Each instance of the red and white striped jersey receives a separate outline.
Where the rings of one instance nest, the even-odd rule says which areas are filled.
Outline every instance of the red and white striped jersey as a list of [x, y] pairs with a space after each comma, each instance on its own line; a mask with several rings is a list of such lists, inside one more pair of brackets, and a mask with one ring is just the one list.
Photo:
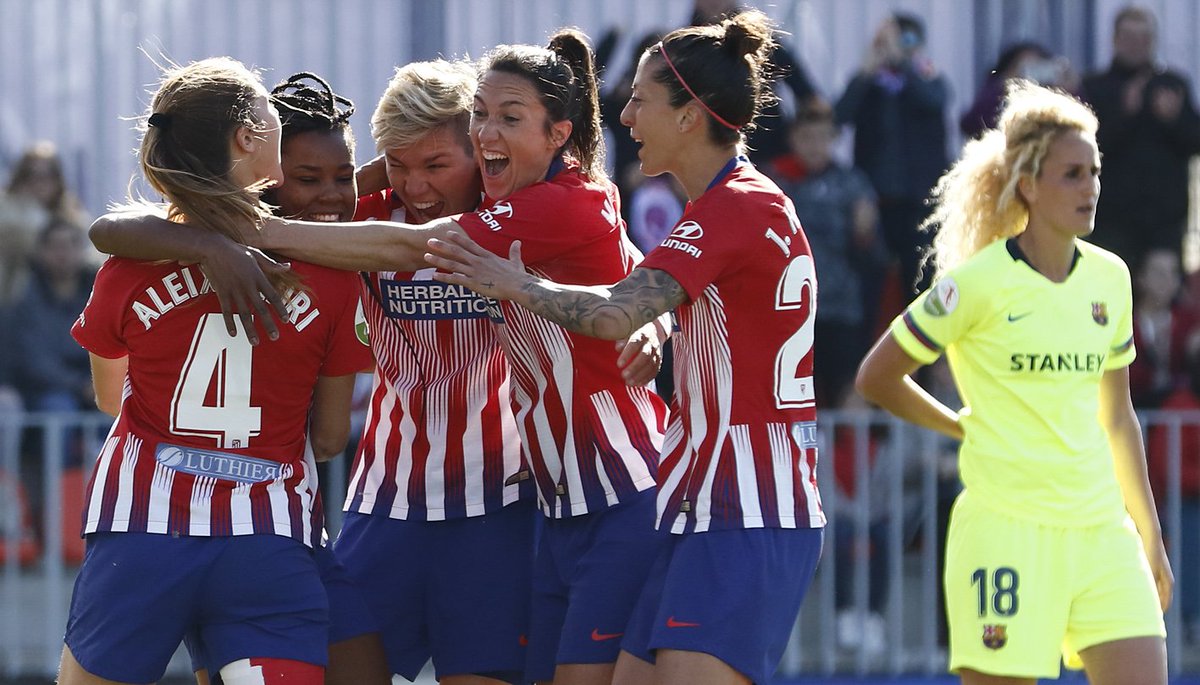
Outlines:
[[658, 526], [677, 533], [736, 528], [815, 528], [825, 523], [816, 481], [816, 414], [812, 383], [812, 351], [817, 282], [808, 243], [789, 199], [749, 163], [738, 159], [727, 166], [705, 193], [689, 206], [669, 236], [640, 265], [669, 273], [686, 291], [690, 301], [677, 309], [679, 331], [672, 337], [676, 394], [659, 472]]
[[288, 295], [289, 321], [280, 327], [280, 339], [252, 347], [243, 333], [230, 337], [223, 322], [218, 301], [199, 267], [112, 258], [98, 272], [91, 297], [71, 331], [78, 342], [92, 353], [110, 359], [129, 357], [121, 410], [102, 449], [89, 485], [84, 514], [84, 533], [105, 531], [165, 533], [198, 536], [278, 534], [316, 545], [321, 532], [312, 519], [317, 487], [315, 465], [305, 452], [308, 417], [318, 377], [348, 375], [371, 365], [354, 274], [294, 261], [291, 268], [303, 279], [304, 289]]
[[[498, 334], [507, 352], [512, 375], [514, 405], [523, 446], [537, 484], [541, 508], [547, 516], [559, 518], [599, 511], [655, 484], [655, 471], [661, 446], [665, 407], [656, 394], [646, 387], [629, 388], [621, 378], [614, 343], [574, 334], [508, 301], [495, 310]], [[562, 283], [594, 285], [615, 283], [629, 273], [641, 255], [626, 237], [614, 186], [591, 182], [569, 167], [500, 201], [485, 200], [479, 211], [457, 217], [457, 221], [477, 243], [496, 254], [507, 256], [512, 241], [521, 240], [523, 258], [530, 271]]]
[[[399, 519], [436, 521], [482, 515], [533, 495], [531, 484], [517, 475], [522, 471], [520, 443], [509, 399], [509, 368], [489, 320], [486, 301], [471, 290], [432, 281], [433, 268], [412, 273], [382, 272], [363, 274], [363, 301], [376, 363], [372, 394], [348, 489], [345, 509]], [[391, 191], [360, 199], [356, 220], [405, 220], [404, 207]]]

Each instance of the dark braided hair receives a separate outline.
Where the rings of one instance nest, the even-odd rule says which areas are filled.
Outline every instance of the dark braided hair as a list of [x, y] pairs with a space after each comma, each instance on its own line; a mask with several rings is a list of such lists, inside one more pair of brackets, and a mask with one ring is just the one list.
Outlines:
[[350, 133], [349, 120], [355, 111], [354, 103], [346, 97], [334, 93], [327, 81], [310, 72], [297, 72], [271, 89], [271, 100], [279, 111], [282, 124], [282, 135], [284, 139], [297, 134], [309, 131], [339, 131], [344, 133], [353, 155], [353, 139]]

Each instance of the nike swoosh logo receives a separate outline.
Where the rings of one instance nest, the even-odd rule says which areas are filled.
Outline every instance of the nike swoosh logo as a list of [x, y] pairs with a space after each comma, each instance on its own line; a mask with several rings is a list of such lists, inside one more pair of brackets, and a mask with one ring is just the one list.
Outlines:
[[1008, 314], [1007, 317], [1008, 322], [1015, 322], [1028, 316], [1032, 314], [1032, 312], [1027, 312], [1018, 315]]
[[615, 639], [623, 636], [623, 633], [600, 633], [597, 628], [592, 630], [591, 639], [598, 642]]
[[680, 621], [676, 621], [675, 617], [671, 616], [667, 620], [666, 624], [668, 628], [697, 627], [701, 625], [700, 623]]

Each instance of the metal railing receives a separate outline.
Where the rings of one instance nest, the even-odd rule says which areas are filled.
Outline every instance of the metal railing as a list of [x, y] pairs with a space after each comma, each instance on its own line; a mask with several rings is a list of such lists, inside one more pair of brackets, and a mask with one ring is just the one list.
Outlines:
[[[820, 414], [820, 479], [824, 505], [829, 517], [824, 555], [781, 666], [781, 674], [942, 673], [946, 665], [939, 562], [947, 510], [957, 490], [955, 443], [875, 411], [825, 411]], [[83, 486], [111, 419], [101, 414], [0, 413], [0, 666], [0, 677], [49, 676], [56, 670], [71, 589], [83, 548], [76, 538]], [[1200, 454], [1184, 454], [1184, 429], [1200, 429], [1200, 412], [1155, 412], [1140, 414], [1144, 427], [1166, 430], [1166, 491], [1159, 504], [1177, 582], [1176, 599], [1167, 615], [1169, 655], [1172, 675], [1200, 673], [1200, 650], [1185, 648], [1179, 592], [1194, 592], [1181, 568], [1181, 519], [1185, 506], [1195, 506], [1195, 494], [1181, 492], [1181, 468], [1184, 459], [1200, 459]], [[325, 487], [332, 535], [340, 523], [340, 508], [345, 490], [345, 470], [333, 463]], [[188, 660], [177, 655], [169, 674], [187, 675]], [[1200, 534], [1185, 543], [1200, 547]]]

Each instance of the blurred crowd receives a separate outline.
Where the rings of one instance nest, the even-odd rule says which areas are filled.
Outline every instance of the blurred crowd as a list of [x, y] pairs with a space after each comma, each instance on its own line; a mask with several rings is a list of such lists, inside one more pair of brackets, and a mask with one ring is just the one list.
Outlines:
[[[1188, 76], [1156, 59], [1156, 17], [1137, 6], [1119, 12], [1112, 27], [1112, 62], [1093, 70], [1082, 69], [1037, 42], [1020, 41], [1001, 51], [965, 112], [950, 112], [950, 84], [926, 52], [926, 26], [921, 17], [897, 11], [878, 26], [859, 67], [841, 93], [820, 93], [784, 37], [773, 55], [777, 102], [749, 138], [750, 156], [791, 197], [811, 245], [819, 275], [820, 291], [815, 338], [817, 401], [821, 408], [857, 408], [863, 404], [853, 391], [854, 373], [869, 344], [912, 297], [930, 284], [922, 259], [933, 235], [925, 226], [929, 193], [951, 161], [948, 145], [954, 120], [968, 139], [995, 125], [1006, 82], [1019, 77], [1062, 88], [1091, 104], [1100, 121], [1099, 145], [1103, 158], [1102, 190], [1092, 241], [1124, 257], [1134, 277], [1136, 361], [1129, 372], [1137, 409], [1200, 409], [1200, 274], [1184, 270], [1183, 248], [1189, 213], [1189, 162], [1200, 150], [1200, 124]], [[76, 411], [95, 409], [87, 353], [72, 340], [68, 330], [89, 296], [98, 258], [85, 237], [90, 219], [67, 186], [59, 154], [49, 142], [32, 143], [11, 168], [0, 204], [0, 411]], [[609, 153], [630, 235], [644, 252], [667, 236], [684, 209], [684, 195], [669, 177], [647, 178], [638, 171], [637, 147], [617, 117], [628, 96], [637, 59], [625, 74], [610, 73], [602, 112], [609, 131]], [[1182, 475], [1184, 559], [1180, 569], [1184, 619], [1200, 627], [1200, 430], [1184, 430]], [[882, 641], [883, 583], [872, 580], [868, 619], [838, 632], [845, 641]], [[1167, 438], [1153, 429], [1148, 435], [1151, 478], [1160, 493], [1166, 485]], [[696, 0], [692, 23], [710, 22], [738, 9], [731, 0]], [[856, 478], [851, 459], [839, 457], [834, 486], [845, 500], [853, 501]], [[844, 560], [869, 559], [873, 575], [884, 570], [878, 554], [853, 550], [847, 539]], [[600, 64], [610, 61], [618, 36], [615, 32], [597, 41]], [[883, 465], [887, 445], [872, 445], [869, 463]], [[634, 41], [636, 55], [659, 39], [654, 32]], [[851, 154], [840, 155], [839, 137], [852, 133]], [[871, 539], [886, 532], [879, 521], [870, 521]], [[839, 606], [850, 607], [854, 598], [839, 596]], [[670, 392], [667, 376], [659, 391]]]

